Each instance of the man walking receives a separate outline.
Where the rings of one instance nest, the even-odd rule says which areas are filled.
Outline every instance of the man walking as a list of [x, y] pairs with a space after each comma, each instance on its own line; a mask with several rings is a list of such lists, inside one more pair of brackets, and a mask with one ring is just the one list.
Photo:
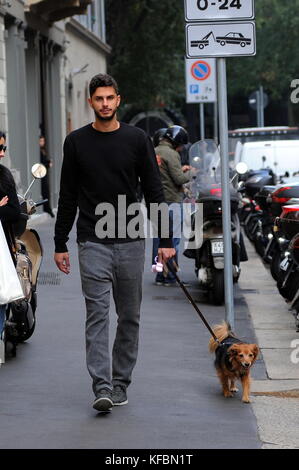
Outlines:
[[[150, 138], [141, 130], [118, 121], [116, 113], [121, 101], [117, 84], [111, 76], [104, 74], [98, 74], [91, 80], [89, 88], [90, 94], [89, 103], [95, 114], [95, 122], [70, 133], [65, 140], [57, 218], [55, 229], [55, 261], [59, 269], [67, 275], [70, 271], [70, 261], [66, 243], [79, 207], [79, 216], [77, 222], [77, 236], [81, 281], [86, 305], [86, 356], [88, 370], [91, 376], [95, 398], [93, 406], [97, 411], [108, 411], [115, 405], [123, 405], [127, 403], [126, 389], [130, 385], [132, 372], [137, 358], [140, 309], [142, 290], [142, 278], [144, 266], [144, 239], [131, 239], [128, 234], [123, 238], [123, 222], [127, 225], [129, 221], [118, 208], [119, 196], [125, 197], [127, 206], [137, 202], [136, 191], [139, 178], [142, 189], [147, 204], [164, 202], [164, 196], [155, 154]], [[97, 227], [101, 219], [96, 208], [101, 203], [111, 204], [115, 211], [115, 232], [105, 237], [98, 232]], [[109, 336], [109, 301], [111, 288], [113, 293], [118, 319], [117, 329], [112, 352], [112, 376], [111, 378], [108, 340]], [[159, 250], [160, 260], [166, 261], [175, 255], [171, 238], [162, 238]]]

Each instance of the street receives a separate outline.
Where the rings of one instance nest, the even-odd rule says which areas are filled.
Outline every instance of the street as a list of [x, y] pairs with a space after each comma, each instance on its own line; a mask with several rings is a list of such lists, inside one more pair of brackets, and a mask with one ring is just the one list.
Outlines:
[[[97, 457], [104, 455], [106, 464], [136, 467], [142, 464], [192, 464], [191, 454], [200, 459], [202, 450], [227, 450], [299, 449], [298, 401], [299, 397], [299, 82], [299, 60], [294, 48], [299, 29], [299, 0], [278, 3], [271, 0], [165, 1], [77, 0], [0, 0], [0, 226], [4, 228], [3, 251], [9, 248], [23, 286], [23, 292], [14, 292], [12, 278], [19, 284], [12, 264], [11, 276], [0, 252], [1, 288], [7, 294], [0, 296], [0, 450], [93, 450]], [[183, 257], [184, 241], [179, 246], [179, 275], [211, 327], [229, 319], [236, 337], [249, 346], [233, 346], [228, 355], [222, 334], [220, 349], [216, 348], [217, 364], [226, 362], [226, 372], [239, 373], [244, 386], [228, 384], [234, 397], [225, 398], [208, 346], [211, 334], [178, 284], [167, 287], [161, 273], [160, 286], [151, 271], [152, 240], [147, 238], [138, 358], [128, 392], [128, 403], [104, 414], [95, 411], [111, 405], [109, 390], [97, 390], [96, 404], [86, 364], [85, 331], [85, 305], [80, 280], [75, 225], [69, 235], [70, 274], [63, 274], [54, 263], [54, 228], [58, 210], [56, 229], [56, 252], [65, 252], [65, 238], [79, 206], [78, 239], [97, 242], [103, 233], [117, 241], [126, 225], [130, 239], [142, 225], [134, 203], [142, 198], [153, 207], [153, 226], [168, 232], [168, 213], [160, 214], [159, 203], [176, 204], [190, 238], [189, 255], [196, 258], [197, 276], [194, 269], [194, 259]], [[86, 249], [86, 277], [83, 281], [92, 303], [105, 304], [101, 293], [93, 300], [95, 268], [131, 272], [141, 258], [131, 243], [131, 254], [122, 257], [116, 249], [110, 262]], [[120, 271], [118, 278], [127, 282], [113, 287], [120, 306], [125, 303], [130, 344], [135, 353], [138, 327], [130, 291], [138, 277], [140, 294], [141, 270], [130, 281]], [[26, 239], [25, 225], [37, 231], [44, 250], [37, 286], [36, 325], [27, 306], [30, 301], [35, 312], [35, 297], [31, 295], [41, 248], [36, 240]], [[103, 326], [90, 306], [88, 317], [88, 344], [95, 345], [96, 325]], [[109, 343], [111, 354], [118, 320], [110, 292]], [[180, 244], [181, 222], [173, 210], [173, 248]], [[35, 325], [34, 335], [15, 349], [10, 345], [4, 354], [4, 343], [10, 338], [27, 338]], [[131, 353], [127, 343], [118, 356], [121, 371]], [[55, 257], [59, 266], [68, 273], [67, 256]], [[260, 349], [251, 373], [250, 404], [248, 392], [247, 372]], [[98, 344], [90, 354], [99, 369]], [[23, 302], [8, 311], [7, 304], [24, 296]], [[121, 373], [118, 379], [115, 366], [113, 382], [127, 383]], [[126, 403], [126, 397], [114, 398], [114, 404]], [[209, 289], [213, 305], [200, 287]], [[140, 460], [143, 449], [151, 460]], [[99, 373], [101, 384], [110, 382]], [[182, 200], [190, 205], [184, 214]], [[24, 245], [13, 241], [23, 236]]]
[[[128, 392], [129, 405], [114, 408], [111, 414], [99, 415], [92, 408], [93, 397], [90, 380], [85, 364], [84, 323], [84, 303], [81, 292], [74, 229], [71, 234], [69, 245], [71, 260], [71, 274], [66, 276], [58, 272], [52, 260], [53, 244], [52, 239], [54, 225], [52, 221], [37, 226], [44, 248], [44, 258], [40, 273], [36, 330], [28, 342], [18, 346], [17, 358], [8, 358], [0, 371], [0, 448], [5, 449], [228, 449], [260, 449], [262, 444], [258, 435], [256, 419], [251, 405], [242, 403], [240, 390], [233, 399], [224, 399], [213, 365], [214, 358], [208, 351], [209, 333], [179, 287], [167, 288], [153, 285], [153, 275], [150, 271], [151, 240], [147, 244], [147, 259], [145, 269], [139, 357]], [[225, 317], [224, 307], [215, 307], [203, 302], [204, 298], [200, 296], [191, 260], [181, 257], [182, 279], [191, 283], [190, 291], [209, 322], [214, 325]], [[246, 341], [256, 341], [247, 308], [239, 286], [235, 292], [236, 307], [236, 329], [238, 336]], [[263, 361], [259, 358], [252, 372], [253, 378], [262, 381], [267, 378]], [[112, 300], [111, 307], [111, 336], [115, 329], [116, 317]]]

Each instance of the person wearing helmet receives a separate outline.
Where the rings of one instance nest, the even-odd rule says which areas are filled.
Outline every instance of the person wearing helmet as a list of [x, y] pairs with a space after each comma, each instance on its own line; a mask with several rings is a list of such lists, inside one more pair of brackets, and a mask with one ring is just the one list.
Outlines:
[[[176, 251], [176, 263], [177, 261], [178, 248], [180, 241], [182, 214], [183, 185], [191, 180], [192, 174], [192, 168], [188, 165], [182, 166], [179, 151], [184, 144], [188, 143], [188, 133], [183, 127], [176, 125], [168, 128], [159, 143], [155, 148], [156, 155], [160, 171], [161, 179], [163, 187], [165, 199], [170, 208], [170, 213], [173, 219], [173, 232], [174, 236], [173, 241], [174, 247]], [[156, 285], [171, 286], [176, 284], [175, 276], [170, 271], [166, 277], [161, 273], [157, 273], [155, 280]], [[157, 253], [159, 239], [153, 238], [153, 263]]]
[[153, 143], [154, 147], [157, 147], [162, 139], [163, 139], [165, 134], [167, 130], [167, 128], [161, 128], [157, 130], [156, 130], [153, 136]]

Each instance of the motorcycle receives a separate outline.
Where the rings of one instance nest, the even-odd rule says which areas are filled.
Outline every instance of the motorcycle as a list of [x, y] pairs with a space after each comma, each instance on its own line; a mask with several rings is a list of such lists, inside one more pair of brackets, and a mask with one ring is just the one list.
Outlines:
[[16, 253], [15, 251], [16, 265], [16, 270], [18, 274], [24, 294], [24, 298], [9, 304], [6, 311], [6, 319], [2, 339], [5, 348], [7, 351], [9, 343], [12, 346], [11, 353], [15, 357], [17, 344], [28, 340], [32, 335], [35, 329], [36, 321], [37, 295], [36, 291], [39, 271], [41, 265], [43, 254], [43, 248], [38, 234], [36, 230], [27, 228], [27, 223], [31, 215], [35, 213], [37, 207], [45, 203], [46, 200], [35, 202], [28, 196], [30, 189], [35, 181], [44, 177], [47, 171], [44, 165], [38, 163], [32, 166], [31, 172], [34, 178], [30, 184], [24, 196], [18, 195], [21, 211], [20, 219], [13, 226], [15, 237]]
[[277, 223], [276, 222], [279, 218], [288, 212], [288, 206], [290, 208], [299, 203], [299, 183], [293, 183], [289, 184], [281, 184], [276, 187], [274, 191], [271, 191], [266, 199], [269, 220], [273, 219], [272, 230], [270, 230], [270, 223], [268, 226], [268, 233], [262, 232], [261, 230], [260, 241], [266, 244], [267, 236], [269, 241], [265, 247], [263, 258], [266, 263], [270, 263], [272, 276], [277, 280], [277, 275], [279, 268], [279, 264], [288, 243], [288, 239], [282, 234], [281, 234]]
[[[192, 228], [195, 236], [190, 239], [188, 247], [184, 252], [185, 256], [195, 259], [195, 271], [201, 288], [206, 291], [214, 304], [219, 305], [224, 302], [224, 247], [222, 217], [222, 196], [220, 166], [220, 156], [216, 144], [211, 140], [197, 142], [190, 147], [189, 154], [190, 165], [198, 170], [191, 186], [191, 191], [196, 202], [202, 206], [192, 214]], [[238, 214], [240, 195], [237, 188], [235, 174], [232, 179], [230, 187], [231, 215], [232, 256], [233, 272], [233, 281], [237, 283], [240, 273], [240, 239], [241, 235]], [[195, 243], [198, 232], [202, 233], [199, 243]]]
[[265, 207], [261, 207], [261, 205], [257, 203], [256, 197], [266, 185], [270, 189], [271, 187], [275, 188], [275, 186], [269, 186], [274, 184], [274, 177], [272, 171], [269, 169], [261, 169], [259, 170], [252, 170], [247, 173], [242, 192], [243, 192], [243, 205], [239, 212], [239, 216], [245, 232], [250, 241], [255, 242], [257, 235], [261, 230], [266, 215]]
[[291, 211], [292, 206], [284, 207], [283, 213], [277, 222], [278, 225], [285, 237], [290, 240], [288, 247], [280, 264], [280, 270], [277, 277], [277, 286], [281, 295], [290, 303], [290, 310], [295, 310], [294, 314], [297, 331], [299, 333], [299, 208], [296, 204]]

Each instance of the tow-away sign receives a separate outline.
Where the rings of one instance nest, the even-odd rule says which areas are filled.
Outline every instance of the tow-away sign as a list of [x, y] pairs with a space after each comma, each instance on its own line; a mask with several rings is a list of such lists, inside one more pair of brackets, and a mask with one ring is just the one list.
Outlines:
[[222, 57], [241, 56], [251, 56], [256, 54], [255, 22], [222, 22], [208, 23], [204, 22], [202, 23], [186, 23], [186, 58]]

